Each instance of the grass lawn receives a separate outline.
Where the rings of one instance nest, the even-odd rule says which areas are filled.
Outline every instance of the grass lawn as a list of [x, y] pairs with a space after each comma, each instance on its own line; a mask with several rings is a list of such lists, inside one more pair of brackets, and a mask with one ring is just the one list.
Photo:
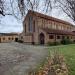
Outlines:
[[53, 50], [53, 49], [57, 50], [65, 56], [66, 62], [69, 68], [69, 75], [75, 75], [75, 44], [71, 44], [71, 45], [58, 46], [55, 47], [55, 46], [49, 48], [49, 50]]

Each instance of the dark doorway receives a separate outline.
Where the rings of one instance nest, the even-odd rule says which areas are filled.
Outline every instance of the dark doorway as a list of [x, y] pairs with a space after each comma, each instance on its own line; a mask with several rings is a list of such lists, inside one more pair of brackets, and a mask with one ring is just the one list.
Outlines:
[[44, 41], [45, 37], [43, 33], [40, 33], [39, 37], [40, 43], [40, 44], [44, 44], [45, 42]]
[[15, 38], [15, 42], [18, 42], [18, 38]]
[[1, 37], [0, 39], [0, 44], [1, 42]]

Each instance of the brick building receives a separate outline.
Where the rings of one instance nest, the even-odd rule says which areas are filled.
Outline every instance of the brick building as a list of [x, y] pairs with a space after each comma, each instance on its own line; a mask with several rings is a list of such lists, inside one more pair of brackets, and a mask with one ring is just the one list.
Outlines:
[[72, 31], [75, 31], [75, 26], [70, 23], [67, 22], [53, 17], [42, 14], [34, 11], [29, 10], [23, 22], [23, 31], [19, 36], [19, 40], [21, 40], [26, 43], [30, 43], [41, 44], [47, 44], [49, 42], [59, 42], [63, 39], [66, 38], [72, 40], [70, 41], [75, 41], [75, 32]]
[[16, 33], [0, 33], [0, 43], [13, 42], [18, 41], [18, 34]]

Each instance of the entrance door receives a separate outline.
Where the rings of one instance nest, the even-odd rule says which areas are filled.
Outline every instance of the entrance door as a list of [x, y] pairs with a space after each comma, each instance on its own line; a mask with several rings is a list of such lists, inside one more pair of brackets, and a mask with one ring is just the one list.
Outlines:
[[15, 38], [15, 42], [18, 42], [18, 38]]
[[0, 39], [0, 44], [1, 42], [1, 37]]
[[45, 37], [43, 33], [39, 33], [41, 34], [39, 36], [40, 44], [44, 44], [44, 41]]

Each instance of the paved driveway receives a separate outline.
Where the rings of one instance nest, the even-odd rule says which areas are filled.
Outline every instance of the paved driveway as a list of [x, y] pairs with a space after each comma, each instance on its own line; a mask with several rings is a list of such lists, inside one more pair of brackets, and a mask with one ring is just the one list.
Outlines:
[[34, 46], [28, 45], [17, 43], [13, 43], [15, 42], [11, 43], [0, 43], [0, 75], [28, 75], [26, 74], [29, 69], [31, 69], [35, 68], [38, 63], [42, 61], [41, 60], [45, 58], [47, 55], [48, 51], [45, 47], [41, 46]]

